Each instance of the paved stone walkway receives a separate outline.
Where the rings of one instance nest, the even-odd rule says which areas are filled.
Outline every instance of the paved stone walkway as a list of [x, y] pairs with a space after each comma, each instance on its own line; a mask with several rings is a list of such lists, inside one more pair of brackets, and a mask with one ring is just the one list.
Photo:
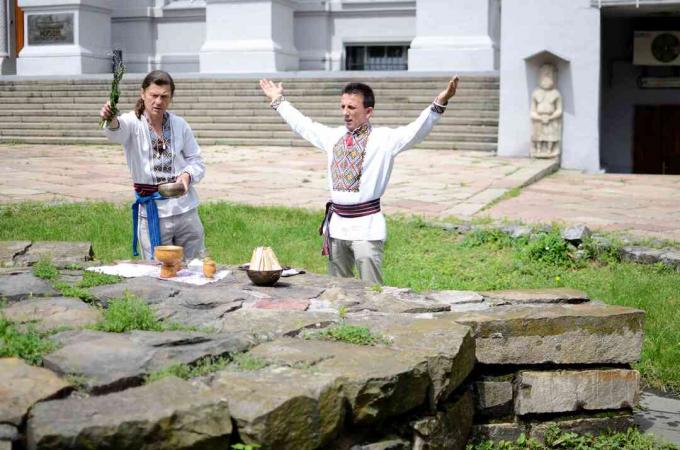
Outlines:
[[680, 399], [650, 391], [646, 391], [641, 394], [640, 404], [641, 410], [636, 412], [634, 418], [636, 423], [642, 432], [649, 433], [680, 446]]
[[[680, 241], [680, 210], [676, 201], [680, 196], [680, 176], [627, 175], [605, 174], [589, 175], [563, 170], [544, 178], [554, 167], [551, 162], [525, 159], [505, 159], [482, 153], [416, 150], [403, 153], [397, 158], [390, 185], [382, 201], [387, 213], [415, 214], [438, 218], [453, 216], [460, 218], [488, 216], [532, 223], [543, 222], [585, 223], [593, 228], [624, 232], [633, 236]], [[128, 202], [132, 200], [129, 177], [121, 149], [115, 146], [60, 146], [0, 145], [0, 156], [5, 174], [0, 179], [0, 204], [30, 200], [45, 201], [67, 201], [98, 200]], [[327, 196], [325, 157], [319, 152], [309, 148], [249, 147], [214, 146], [203, 148], [207, 169], [206, 179], [197, 187], [203, 201], [220, 200], [257, 205], [280, 205], [320, 209]], [[527, 185], [518, 196], [507, 198], [520, 187]]]
[[[504, 159], [478, 152], [471, 153], [418, 150], [404, 153], [397, 158], [388, 191], [383, 200], [386, 212], [440, 216], [469, 217], [503, 196], [511, 189], [525, 185], [555, 169], [552, 162], [523, 159]], [[257, 205], [280, 205], [321, 209], [327, 197], [327, 186], [324, 155], [316, 150], [304, 148], [212, 146], [203, 148], [207, 170], [205, 179], [197, 186], [202, 201], [219, 200]], [[122, 151], [119, 146], [60, 146], [2, 145], [0, 155], [6, 175], [0, 179], [0, 202], [4, 203], [30, 200], [43, 201], [78, 201], [85, 200], [132, 201], [130, 180]], [[16, 180], [23, 180], [20, 187]]]
[[680, 241], [680, 176], [612, 174], [583, 174], [573, 171], [560, 170], [559, 172], [524, 189], [519, 196], [503, 201], [487, 211], [490, 216], [496, 218], [508, 217], [530, 223], [549, 223], [555, 221], [570, 223], [585, 223], [592, 228], [602, 229], [639, 237]]

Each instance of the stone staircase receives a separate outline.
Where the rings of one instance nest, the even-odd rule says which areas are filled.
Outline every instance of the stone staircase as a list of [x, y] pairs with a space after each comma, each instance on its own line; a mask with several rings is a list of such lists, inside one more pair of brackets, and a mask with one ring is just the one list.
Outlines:
[[[0, 143], [57, 144], [101, 144], [107, 143], [97, 125], [99, 108], [108, 97], [110, 79], [75, 80], [0, 80]], [[308, 146], [306, 142], [294, 135], [275, 112], [271, 111], [259, 88], [257, 78], [177, 78], [175, 98], [170, 110], [183, 116], [191, 125], [201, 145], [227, 145]], [[465, 76], [459, 87], [459, 91], [447, 112], [420, 148], [496, 152], [497, 142], [499, 79], [494, 76]], [[447, 77], [396, 77], [366, 78], [376, 93], [376, 107], [373, 124], [393, 127], [406, 124], [415, 118], [445, 85]], [[339, 95], [348, 78], [297, 78], [283, 78], [286, 95], [301, 111], [315, 120], [330, 125], [342, 125], [339, 104]], [[122, 81], [121, 112], [130, 110], [137, 98], [141, 82], [139, 76], [132, 75]]]

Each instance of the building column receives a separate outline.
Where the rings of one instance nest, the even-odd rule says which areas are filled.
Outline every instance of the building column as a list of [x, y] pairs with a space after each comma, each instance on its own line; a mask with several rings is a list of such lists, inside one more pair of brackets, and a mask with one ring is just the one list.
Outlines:
[[7, 0], [0, 0], [0, 75], [6, 74], [10, 56], [9, 41], [9, 17], [8, 19], [9, 11]]
[[91, 73], [110, 73], [112, 69], [111, 26], [111, 0], [56, 0], [48, 2], [41, 0], [19, 0], [19, 5], [25, 12], [25, 44], [17, 59], [17, 75], [73, 75]]
[[408, 63], [410, 71], [490, 71], [497, 70], [499, 65], [500, 0], [416, 0], [416, 37], [411, 43]]
[[531, 96], [538, 83], [538, 70], [543, 63], [551, 63], [557, 67], [557, 88], [562, 97], [563, 112], [561, 168], [597, 172], [600, 167], [599, 140], [600, 105], [600, 44], [600, 9], [591, 6], [591, 0], [569, 0], [550, 2], [542, 0], [503, 0], [502, 25], [502, 53], [500, 71], [500, 95], [498, 155], [506, 157], [529, 156], [531, 143], [531, 123], [530, 116]]
[[200, 72], [205, 73], [234, 72], [270, 72], [299, 70], [299, 56], [294, 44], [293, 19], [294, 8], [292, 0], [206, 0], [206, 40], [200, 51]]

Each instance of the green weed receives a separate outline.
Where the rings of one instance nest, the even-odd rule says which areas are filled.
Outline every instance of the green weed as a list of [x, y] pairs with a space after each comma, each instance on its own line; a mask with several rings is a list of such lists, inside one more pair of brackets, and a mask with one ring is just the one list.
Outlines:
[[244, 371], [252, 371], [262, 369], [270, 364], [264, 359], [253, 355], [248, 353], [242, 353], [240, 354], [236, 354], [232, 356], [233, 360], [233, 366], [239, 370]]
[[102, 285], [115, 284], [121, 281], [122, 277], [118, 276], [89, 271], [84, 271], [82, 280], [78, 282], [76, 286], [80, 288], [90, 288]]
[[318, 331], [308, 331], [302, 334], [305, 339], [318, 339], [342, 342], [359, 345], [375, 345], [379, 343], [385, 343], [386, 339], [380, 335], [372, 333], [367, 327], [351, 325], [343, 323], [339, 323]]
[[156, 318], [148, 304], [138, 298], [126, 293], [124, 297], [119, 299], [113, 299], [108, 302], [108, 308], [103, 311], [103, 320], [95, 325], [94, 328], [101, 331], [121, 333], [133, 330], [160, 331], [164, 329], [163, 324]]
[[67, 297], [78, 298], [88, 303], [93, 303], [96, 299], [88, 290], [81, 287], [71, 285], [63, 282], [59, 282], [54, 284], [55, 289], [56, 289], [60, 292], [62, 296]]
[[486, 441], [475, 444], [468, 444], [466, 450], [550, 450], [554, 449], [599, 450], [678, 450], [675, 445], [658, 441], [653, 436], [641, 433], [633, 427], [621, 433], [608, 432], [597, 436], [590, 434], [579, 434], [572, 432], [563, 432], [554, 424], [546, 431], [543, 444], [534, 438], [527, 438], [523, 433], [515, 442], [507, 441]]
[[144, 383], [150, 383], [169, 376], [175, 376], [186, 380], [192, 378], [201, 376], [218, 371], [226, 367], [229, 362], [228, 358], [220, 357], [205, 357], [193, 364], [175, 364], [158, 371], [145, 375]]
[[59, 275], [59, 271], [58, 270], [49, 258], [42, 258], [33, 265], [32, 270], [33, 273], [36, 277], [50, 281], [56, 280]]
[[14, 323], [8, 320], [0, 313], [0, 357], [18, 357], [33, 365], [42, 365], [42, 356], [56, 349], [56, 344], [48, 339], [46, 334], [38, 332], [34, 327], [30, 325], [23, 331], [19, 331]]

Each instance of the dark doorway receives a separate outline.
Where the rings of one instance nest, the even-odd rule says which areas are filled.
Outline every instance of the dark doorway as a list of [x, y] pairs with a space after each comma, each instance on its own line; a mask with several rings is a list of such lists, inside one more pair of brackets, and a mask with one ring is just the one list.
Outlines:
[[633, 173], [666, 174], [680, 175], [680, 105], [636, 105], [635, 114], [633, 156]]

